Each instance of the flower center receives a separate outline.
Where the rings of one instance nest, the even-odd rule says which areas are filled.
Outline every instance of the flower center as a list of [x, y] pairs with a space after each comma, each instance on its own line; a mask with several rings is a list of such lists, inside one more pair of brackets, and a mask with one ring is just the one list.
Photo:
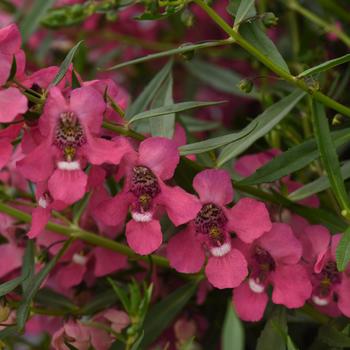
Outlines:
[[315, 276], [318, 282], [317, 286], [314, 291], [312, 299], [316, 304], [321, 306], [329, 304], [329, 297], [331, 296], [334, 286], [341, 282], [341, 275], [337, 269], [336, 262], [330, 260], [324, 267], [320, 273]]
[[131, 182], [131, 186], [130, 190], [137, 198], [133, 204], [132, 202], [131, 210], [133, 217], [136, 221], [150, 221], [152, 218], [152, 200], [160, 193], [160, 189], [157, 178], [154, 174], [149, 168], [142, 166], [135, 166], [132, 171]]
[[270, 272], [275, 270], [275, 262], [269, 252], [262, 248], [256, 245], [252, 258], [253, 264], [249, 280], [249, 284], [250, 288], [253, 292], [260, 293], [264, 291], [266, 286], [268, 282], [268, 279]]
[[72, 112], [63, 112], [61, 114], [56, 127], [55, 132], [54, 144], [63, 151], [66, 161], [73, 161], [77, 148], [81, 146], [86, 143], [86, 139], [84, 131], [76, 115]]

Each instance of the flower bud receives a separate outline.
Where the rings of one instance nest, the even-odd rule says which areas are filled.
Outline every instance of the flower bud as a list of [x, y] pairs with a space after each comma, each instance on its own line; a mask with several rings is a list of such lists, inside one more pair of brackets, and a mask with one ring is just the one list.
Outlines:
[[342, 115], [338, 113], [338, 114], [335, 115], [332, 120], [332, 125], [334, 126], [342, 124], [342, 123], [344, 120], [344, 119], [343, 115]]
[[237, 85], [240, 90], [246, 93], [250, 93], [252, 91], [253, 87], [253, 82], [249, 79], [242, 79]]
[[278, 17], [276, 17], [274, 13], [270, 12], [268, 12], [263, 15], [262, 20], [263, 24], [268, 28], [272, 27], [277, 25], [278, 21]]

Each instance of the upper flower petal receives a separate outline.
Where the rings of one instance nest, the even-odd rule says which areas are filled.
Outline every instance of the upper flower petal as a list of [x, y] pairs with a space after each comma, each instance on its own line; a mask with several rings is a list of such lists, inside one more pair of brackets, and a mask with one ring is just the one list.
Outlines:
[[3, 123], [12, 122], [17, 115], [25, 113], [27, 110], [27, 99], [18, 89], [10, 87], [10, 88], [0, 91], [0, 122]]
[[111, 250], [100, 247], [96, 247], [93, 251], [95, 257], [95, 261], [94, 272], [95, 276], [98, 277], [104, 276], [116, 271], [127, 267], [127, 257]]

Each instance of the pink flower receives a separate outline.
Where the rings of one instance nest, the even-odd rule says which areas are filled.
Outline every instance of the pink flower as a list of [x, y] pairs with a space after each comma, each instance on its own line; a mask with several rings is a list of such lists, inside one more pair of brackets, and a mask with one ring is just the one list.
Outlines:
[[313, 289], [311, 299], [314, 304], [322, 311], [332, 316], [339, 316], [339, 311], [346, 316], [350, 318], [350, 266], [348, 266], [344, 272], [339, 272], [336, 263], [336, 251], [341, 235], [337, 235], [331, 236], [328, 230], [324, 227], [320, 225], [309, 225], [300, 236], [304, 247], [303, 256], [306, 262], [310, 267], [311, 278]]
[[71, 91], [68, 103], [58, 88], [54, 87], [50, 91], [44, 110], [39, 122], [39, 130], [43, 137], [42, 142], [31, 151], [24, 159], [17, 163], [20, 170], [25, 177], [34, 182], [48, 181], [48, 189], [53, 199], [70, 204], [82, 198], [86, 190], [87, 176], [83, 170], [87, 161], [92, 164], [99, 165], [106, 163], [118, 164], [124, 153], [124, 149], [117, 144], [99, 137], [105, 104], [101, 95], [94, 89], [90, 87], [83, 87]]
[[287, 224], [279, 223], [274, 223], [271, 230], [266, 233], [249, 245], [237, 241], [236, 246], [242, 250], [249, 264], [250, 273], [247, 281], [238, 287], [233, 292], [233, 302], [240, 318], [247, 321], [259, 321], [262, 317], [268, 300], [268, 296], [266, 290], [269, 284], [273, 284], [272, 301], [276, 304], [282, 304], [289, 308], [297, 308], [302, 306], [311, 294], [311, 284], [306, 269], [299, 263], [302, 255], [302, 248], [301, 244], [294, 235], [291, 229]]
[[271, 223], [268, 212], [264, 204], [249, 198], [241, 199], [233, 208], [229, 209], [225, 206], [233, 200], [233, 190], [229, 174], [223, 170], [205, 170], [195, 176], [193, 183], [193, 187], [199, 195], [202, 206], [200, 210], [196, 212], [187, 228], [170, 239], [167, 249], [167, 255], [170, 261], [170, 265], [180, 272], [187, 273], [197, 273], [203, 265], [205, 260], [205, 251], [209, 252], [209, 257], [205, 272], [210, 283], [217, 288], [233, 288], [238, 286], [247, 275], [247, 262], [239, 250], [232, 248], [230, 232], [235, 232], [239, 238], [248, 243], [252, 241], [271, 229]]
[[125, 177], [125, 184], [123, 190], [112, 199], [101, 203], [96, 210], [96, 216], [107, 225], [116, 226], [123, 223], [129, 210], [133, 219], [126, 224], [126, 236], [129, 246], [137, 253], [143, 255], [149, 254], [158, 249], [162, 242], [162, 234], [160, 224], [156, 218], [161, 209], [165, 209], [171, 221], [177, 226], [185, 223], [192, 219], [198, 211], [200, 206], [196, 198], [177, 186], [173, 187], [168, 186], [164, 182], [172, 177], [179, 160], [179, 154], [175, 143], [168, 139], [160, 137], [152, 137], [140, 143], [138, 155], [135, 151], [129, 154], [121, 171]]

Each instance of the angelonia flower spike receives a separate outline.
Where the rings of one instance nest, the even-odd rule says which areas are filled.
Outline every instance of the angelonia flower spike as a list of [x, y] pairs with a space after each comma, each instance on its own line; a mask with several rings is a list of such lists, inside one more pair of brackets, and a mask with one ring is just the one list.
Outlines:
[[350, 131], [349, 66], [350, 29], [349, 24], [350, 5], [345, 1], [286, 1], [286, 6], [277, 6], [274, 2], [237, 0], [101, 0], [97, 1], [69, 0], [41, 1], [8, 0], [0, 2], [0, 257], [0, 349], [39, 350], [214, 350], [243, 349], [272, 350], [325, 350], [350, 348]]

